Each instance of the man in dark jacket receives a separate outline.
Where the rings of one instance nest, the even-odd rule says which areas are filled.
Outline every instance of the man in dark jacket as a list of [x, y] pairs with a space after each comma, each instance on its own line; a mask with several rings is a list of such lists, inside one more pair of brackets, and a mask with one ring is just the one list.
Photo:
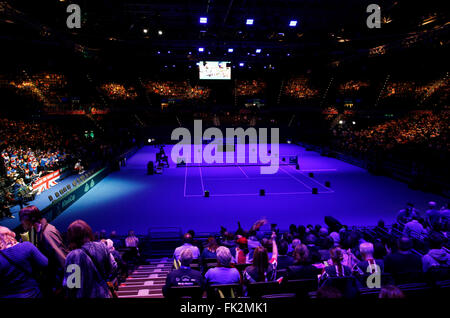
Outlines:
[[[179, 286], [200, 286], [202, 292], [205, 286], [204, 279], [200, 272], [190, 268], [193, 258], [193, 254], [191, 249], [184, 249], [180, 255], [180, 261], [181, 265], [180, 268], [169, 273], [166, 279], [166, 283], [163, 289], [163, 295], [167, 298], [174, 296], [171, 292], [170, 287]], [[201, 296], [201, 292], [197, 295], [197, 296]]]
[[42, 292], [52, 294], [60, 289], [62, 285], [62, 280], [64, 276], [65, 261], [69, 250], [64, 246], [62, 237], [59, 231], [52, 225], [48, 223], [46, 219], [42, 217], [40, 210], [35, 206], [29, 206], [20, 210], [19, 215], [24, 230], [29, 232], [29, 239], [48, 259], [49, 264], [47, 274], [45, 274], [44, 282], [48, 284], [47, 289]]
[[398, 251], [387, 255], [384, 260], [384, 266], [385, 272], [393, 274], [406, 273], [417, 273], [422, 272], [422, 260], [420, 256], [414, 254], [410, 251], [412, 248], [412, 243], [411, 238], [403, 237], [397, 240]]

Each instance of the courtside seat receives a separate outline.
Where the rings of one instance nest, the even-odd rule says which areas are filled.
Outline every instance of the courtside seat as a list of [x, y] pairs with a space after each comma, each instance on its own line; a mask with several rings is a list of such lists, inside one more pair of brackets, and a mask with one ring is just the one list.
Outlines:
[[398, 285], [397, 287], [402, 290], [404, 294], [408, 297], [425, 297], [431, 293], [432, 289], [428, 284], [424, 283], [412, 283], [408, 284]]
[[269, 282], [257, 282], [246, 285], [247, 293], [248, 296], [252, 298], [256, 298], [269, 295], [286, 293], [284, 292], [280, 283], [276, 281], [273, 281]]
[[394, 280], [396, 285], [399, 285], [413, 283], [423, 283], [427, 282], [427, 277], [425, 273], [421, 272], [407, 272], [403, 273], [397, 273], [393, 275]]
[[231, 266], [233, 266], [237, 269], [238, 269], [241, 274], [244, 272], [247, 267], [251, 265], [252, 264], [234, 264]]
[[276, 277], [277, 279], [282, 277], [286, 278], [287, 276], [287, 269], [280, 269], [282, 270], [277, 270]]
[[284, 291], [288, 293], [293, 293], [295, 294], [297, 298], [308, 298], [308, 293], [314, 291], [318, 290], [318, 283], [317, 279], [302, 279], [298, 280], [283, 280], [282, 285]]
[[168, 294], [168, 298], [171, 299], [190, 298], [197, 299], [202, 298], [203, 293], [203, 289], [199, 286], [174, 286], [169, 289]]
[[237, 298], [241, 296], [242, 296], [242, 286], [239, 284], [215, 284], [207, 287], [207, 298], [212, 300], [216, 299], [229, 298]]

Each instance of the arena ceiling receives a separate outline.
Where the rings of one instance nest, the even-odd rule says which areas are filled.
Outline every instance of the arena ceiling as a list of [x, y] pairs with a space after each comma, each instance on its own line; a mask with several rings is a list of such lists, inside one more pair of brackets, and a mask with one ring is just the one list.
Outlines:
[[[68, 47], [87, 56], [106, 57], [152, 57], [154, 61], [164, 59], [193, 61], [206, 57], [217, 58], [245, 58], [257, 60], [267, 63], [276, 58], [292, 58], [308, 56], [326, 56], [331, 61], [367, 53], [375, 48], [391, 45], [398, 49], [409, 46], [408, 37], [419, 36], [414, 42], [424, 42], [427, 48], [447, 46], [449, 17], [441, 1], [432, 0], [419, 2], [386, 0], [378, 2], [382, 11], [382, 24], [380, 29], [369, 29], [366, 24], [368, 5], [378, 1], [370, 0], [218, 0], [89, 0], [72, 1], [82, 8], [82, 28], [69, 30], [66, 25], [68, 0], [5, 0], [0, 2], [1, 38], [4, 43], [45, 43], [50, 45]], [[207, 24], [199, 23], [200, 17], [207, 17]], [[253, 25], [247, 25], [247, 19], [253, 19]], [[291, 21], [298, 21], [295, 27], [289, 25]], [[199, 52], [198, 48], [204, 48], [204, 52]]]

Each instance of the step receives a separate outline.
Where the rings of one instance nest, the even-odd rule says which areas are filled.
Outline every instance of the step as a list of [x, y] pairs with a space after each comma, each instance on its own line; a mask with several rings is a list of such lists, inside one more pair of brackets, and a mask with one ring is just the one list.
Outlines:
[[128, 297], [132, 297], [132, 298], [136, 297], [136, 298], [140, 297], [157, 296], [161, 296], [162, 298], [162, 294], [161, 290], [156, 290], [144, 289], [140, 289], [142, 290], [132, 291], [123, 291], [125, 292], [118, 291], [117, 293], [119, 298]]
[[135, 291], [144, 289], [153, 290], [162, 290], [162, 287], [166, 284], [155, 284], [153, 285], [131, 285], [123, 286], [119, 287], [119, 291]]
[[146, 281], [150, 281], [153, 279], [149, 278], [129, 278], [131, 277], [127, 278], [126, 283], [129, 284], [144, 283]]

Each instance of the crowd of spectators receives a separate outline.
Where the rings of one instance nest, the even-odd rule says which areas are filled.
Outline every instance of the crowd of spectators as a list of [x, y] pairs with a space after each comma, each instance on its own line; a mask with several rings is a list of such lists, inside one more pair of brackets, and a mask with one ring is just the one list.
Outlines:
[[264, 81], [258, 80], [237, 80], [236, 83], [236, 92], [237, 96], [255, 96], [262, 95], [264, 92], [266, 88], [266, 84]]
[[173, 98], [187, 100], [207, 100], [211, 92], [209, 88], [202, 87], [197, 85], [192, 87], [187, 81], [150, 81], [146, 83], [146, 87], [149, 93], [151, 93], [168, 98]]
[[[437, 279], [448, 279], [450, 275], [450, 255], [448, 250], [450, 221], [450, 211], [447, 206], [439, 210], [434, 202], [429, 202], [429, 210], [422, 213], [414, 209], [413, 205], [409, 203], [405, 209], [399, 211], [396, 224], [388, 229], [382, 221], [369, 233], [343, 225], [331, 216], [325, 218], [326, 226], [317, 225], [297, 226], [292, 223], [288, 232], [279, 233], [274, 224], [269, 232], [261, 229], [269, 222], [262, 220], [256, 222], [248, 232], [238, 224], [238, 229], [233, 232], [222, 227], [220, 235], [216, 237], [209, 237], [205, 245], [195, 239], [193, 231], [186, 233], [183, 239], [183, 245], [175, 249], [174, 256], [175, 268], [167, 277], [163, 292], [166, 297], [175, 297], [171, 288], [177, 286], [199, 286], [205, 291], [211, 286], [237, 284], [242, 296], [248, 296], [247, 292], [249, 284], [261, 282], [277, 282], [281, 284], [283, 280], [316, 280], [318, 284], [317, 297], [356, 297], [360, 289], [368, 287], [367, 278], [373, 274], [385, 275], [379, 298], [404, 297], [402, 291], [391, 284], [412, 283], [427, 275]], [[350, 283], [344, 286], [333, 286], [333, 278], [348, 278]], [[192, 263], [201, 265], [193, 268]], [[214, 265], [210, 266], [213, 259]]]
[[[330, 216], [325, 217], [325, 225], [298, 225], [291, 224], [288, 231], [280, 232], [274, 223], [268, 228], [268, 221], [264, 219], [258, 221], [248, 230], [244, 230], [239, 223], [236, 231], [230, 231], [222, 226], [219, 234], [210, 236], [203, 245], [197, 238], [194, 231], [188, 231], [183, 237], [183, 244], [175, 249], [173, 270], [167, 276], [163, 294], [169, 298], [174, 296], [171, 286], [200, 286], [202, 291], [217, 284], [238, 286], [236, 297], [248, 295], [251, 285], [260, 282], [281, 282], [301, 279], [317, 282], [316, 297], [356, 297], [362, 288], [367, 288], [368, 276], [376, 274], [384, 275], [379, 297], [404, 297], [402, 290], [393, 285], [416, 282], [421, 276], [440, 280], [449, 278], [450, 261], [449, 246], [450, 211], [447, 206], [439, 209], [435, 202], [429, 202], [429, 210], [420, 213], [411, 203], [398, 212], [396, 223], [388, 229], [381, 220], [376, 227], [366, 231], [341, 224], [338, 220]], [[139, 256], [139, 240], [131, 230], [123, 241], [113, 231], [108, 238], [106, 231], [94, 232], [86, 222], [79, 220], [72, 222], [63, 234], [46, 220], [34, 205], [20, 210], [20, 221], [25, 232], [19, 238], [8, 228], [0, 227], [0, 297], [15, 298], [50, 297], [81, 298], [115, 298], [119, 283], [127, 274], [127, 262], [134, 262]], [[74, 268], [78, 268], [80, 274], [84, 279], [76, 281], [73, 276]], [[124, 247], [129, 249], [128, 256], [122, 255], [115, 249]], [[334, 285], [336, 279], [344, 279], [351, 283]]]
[[101, 86], [101, 89], [106, 93], [107, 97], [113, 100], [132, 100], [136, 99], [137, 95], [137, 93], [133, 87], [126, 88], [124, 85], [113, 83], [106, 83]]
[[299, 99], [312, 98], [317, 96], [319, 92], [317, 89], [312, 88], [307, 78], [302, 77], [300, 78], [295, 78], [288, 81], [284, 88], [283, 93], [287, 96], [291, 97], [292, 98]]
[[31, 186], [37, 179], [51, 172], [64, 168], [75, 173], [79, 173], [88, 168], [90, 164], [98, 160], [106, 161], [112, 156], [113, 146], [107, 141], [89, 136], [69, 127], [67, 129], [44, 122], [18, 121], [6, 119], [0, 119], [0, 152], [1, 156], [0, 167], [0, 218], [6, 216], [11, 218], [10, 207], [17, 205], [21, 206], [34, 199], [37, 191]]
[[341, 93], [352, 92], [357, 92], [363, 87], [369, 87], [369, 82], [360, 81], [356, 80], [351, 80], [344, 83], [339, 86], [339, 90]]
[[48, 106], [52, 106], [55, 102], [59, 101], [64, 97], [68, 96], [66, 89], [68, 82], [66, 78], [63, 74], [43, 72], [45, 73], [36, 74], [29, 76], [25, 75], [23, 79], [10, 81], [10, 85], [16, 89], [22, 94], [29, 94], [43, 103]]
[[434, 114], [430, 112], [414, 112], [404, 118], [396, 119], [385, 122], [369, 128], [360, 130], [351, 126], [336, 126], [333, 130], [333, 135], [336, 139], [338, 147], [342, 150], [348, 151], [354, 154], [362, 154], [373, 151], [388, 151], [402, 145], [413, 145], [417, 152], [419, 147], [427, 151], [433, 150], [438, 151], [445, 155], [449, 148], [449, 127], [448, 125], [450, 113], [445, 111]]

